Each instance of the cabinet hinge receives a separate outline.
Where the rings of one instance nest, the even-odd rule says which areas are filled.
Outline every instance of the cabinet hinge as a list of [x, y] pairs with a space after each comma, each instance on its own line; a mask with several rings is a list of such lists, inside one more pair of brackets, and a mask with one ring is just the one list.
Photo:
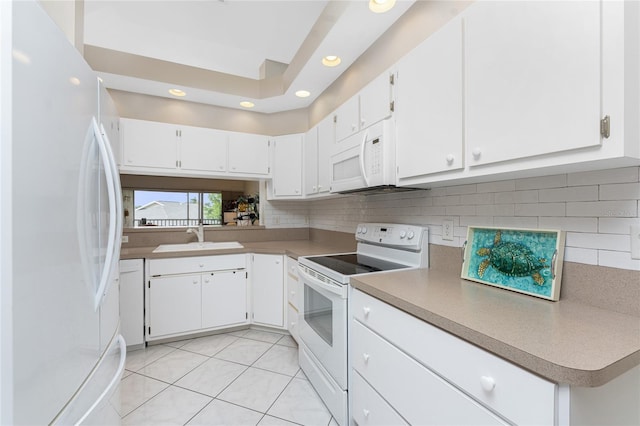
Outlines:
[[394, 85], [395, 83], [395, 75], [393, 74], [391, 74], [389, 79], [390, 85]]
[[334, 115], [333, 118], [333, 122], [336, 123], [337, 123], [337, 115]]
[[249, 320], [248, 319], [248, 314], [246, 311], [245, 315], [245, 319]]
[[248, 272], [245, 272], [245, 278], [248, 279]]
[[148, 287], [150, 290], [150, 279], [148, 282]]
[[606, 115], [600, 122], [600, 133], [603, 138], [609, 138], [610, 134], [610, 116]]
[[390, 104], [390, 111], [393, 112], [394, 112], [395, 106], [395, 101], [391, 101]]
[[269, 139], [268, 141], [268, 147], [272, 146], [271, 145], [271, 141]]
[[268, 173], [270, 173], [270, 166], [268, 166]]
[[151, 329], [152, 328], [148, 327], [148, 334], [151, 335]]

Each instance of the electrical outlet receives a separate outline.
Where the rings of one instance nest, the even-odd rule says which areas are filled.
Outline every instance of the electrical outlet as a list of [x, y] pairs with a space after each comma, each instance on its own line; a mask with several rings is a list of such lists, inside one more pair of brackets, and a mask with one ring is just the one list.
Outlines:
[[630, 226], [631, 245], [630, 243], [631, 253], [631, 259], [640, 259], [640, 225]]
[[445, 240], [449, 241], [453, 241], [454, 237], [454, 224], [453, 220], [443, 220], [442, 231], [442, 239]]
[[128, 243], [128, 236], [122, 236], [122, 241], [120, 242], [124, 243]]

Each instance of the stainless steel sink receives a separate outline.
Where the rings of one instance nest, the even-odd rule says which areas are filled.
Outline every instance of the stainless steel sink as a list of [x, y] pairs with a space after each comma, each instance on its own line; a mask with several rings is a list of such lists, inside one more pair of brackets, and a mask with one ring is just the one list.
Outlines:
[[232, 249], [243, 248], [244, 246], [238, 242], [192, 242], [194, 243], [174, 244], [167, 244], [159, 245], [155, 250], [154, 248], [153, 253], [168, 252], [190, 251], [207, 250], [213, 250]]

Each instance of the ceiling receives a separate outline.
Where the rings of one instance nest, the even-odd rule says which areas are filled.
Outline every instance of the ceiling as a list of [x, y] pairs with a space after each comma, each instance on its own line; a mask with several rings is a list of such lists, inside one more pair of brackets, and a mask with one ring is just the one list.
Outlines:
[[[239, 102], [247, 100], [256, 104], [252, 111], [270, 113], [307, 107], [334, 81], [413, 4], [414, 0], [397, 0], [396, 5], [387, 13], [372, 13], [368, 7], [368, 0], [347, 1], [339, 0], [230, 0], [112, 1], [85, 0], [84, 43], [85, 58], [99, 74], [108, 88], [170, 98], [169, 89], [177, 88], [187, 93], [182, 100], [233, 108], [242, 108]], [[321, 60], [326, 55], [339, 55], [343, 62], [332, 68], [321, 65]], [[312, 94], [305, 99], [294, 96], [297, 90], [307, 90]]]

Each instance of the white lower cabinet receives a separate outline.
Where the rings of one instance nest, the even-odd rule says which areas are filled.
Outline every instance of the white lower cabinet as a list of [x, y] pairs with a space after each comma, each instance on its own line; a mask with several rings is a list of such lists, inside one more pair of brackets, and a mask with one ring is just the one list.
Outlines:
[[[355, 290], [352, 299], [351, 347], [350, 360], [353, 370], [352, 375], [359, 374], [410, 424], [494, 424], [553, 425], [555, 421], [556, 385], [518, 367], [370, 296]], [[352, 402], [359, 396], [351, 394]]]
[[248, 319], [247, 310], [247, 296], [246, 273], [244, 270], [232, 271], [227, 271], [213, 272], [203, 278], [202, 289], [202, 327], [205, 328], [238, 325], [246, 323]]
[[148, 290], [149, 309], [147, 333], [149, 337], [161, 336], [201, 329], [201, 274], [192, 274], [194, 275], [166, 276], [150, 279]]
[[247, 304], [247, 295], [246, 254], [232, 255], [208, 256], [162, 259], [150, 259], [147, 272], [149, 277], [146, 296], [146, 341], [248, 323]]
[[363, 378], [359, 373], [353, 371], [350, 389], [352, 397], [351, 417], [359, 425], [378, 425], [382, 426], [389, 425], [406, 425], [407, 423]]
[[120, 329], [128, 347], [144, 344], [144, 259], [127, 259], [119, 261], [120, 276]]
[[284, 317], [284, 306], [285, 308], [283, 255], [255, 254], [251, 254], [251, 261], [252, 312], [252, 323], [273, 327], [281, 328], [285, 328]]

